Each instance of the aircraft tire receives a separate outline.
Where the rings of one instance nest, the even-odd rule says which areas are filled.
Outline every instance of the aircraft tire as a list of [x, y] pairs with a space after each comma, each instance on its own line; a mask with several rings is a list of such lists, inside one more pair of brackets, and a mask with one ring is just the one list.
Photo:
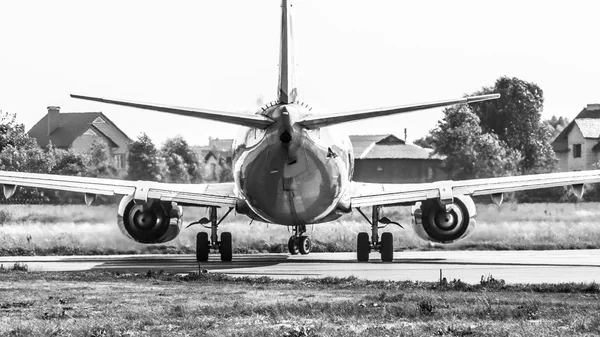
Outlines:
[[200, 232], [197, 234], [196, 243], [196, 258], [198, 262], [204, 262], [208, 260], [208, 259], [210, 248], [208, 237], [208, 234], [204, 232]]
[[297, 244], [300, 253], [303, 255], [305, 255], [309, 254], [312, 246], [312, 243], [309, 237], [305, 236], [303, 236], [298, 239], [298, 246]]
[[364, 232], [360, 232], [357, 237], [357, 260], [360, 262], [368, 262], [369, 258], [370, 249], [370, 245], [368, 233]]
[[288, 241], [288, 250], [291, 255], [297, 255], [299, 252], [299, 250], [297, 242], [295, 237], [293, 236], [291, 236]]
[[394, 249], [393, 248], [393, 234], [388, 232], [381, 234], [381, 246], [380, 248], [381, 258], [383, 262], [392, 262], [393, 260]]
[[221, 261], [226, 262], [231, 262], [232, 260], [232, 236], [230, 232], [223, 232], [221, 235], [220, 253], [221, 257]]

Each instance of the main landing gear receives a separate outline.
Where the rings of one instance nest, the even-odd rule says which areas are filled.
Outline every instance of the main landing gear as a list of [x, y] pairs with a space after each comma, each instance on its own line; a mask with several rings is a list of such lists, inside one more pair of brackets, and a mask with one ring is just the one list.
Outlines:
[[289, 238], [288, 243], [288, 250], [291, 255], [296, 255], [299, 253], [303, 255], [309, 254], [311, 249], [312, 245], [311, 241], [309, 237], [303, 235], [306, 231], [306, 225], [299, 225], [294, 227], [294, 234]]
[[[198, 262], [203, 262], [208, 260], [211, 249], [218, 250], [221, 257], [221, 261], [226, 262], [230, 262], [232, 259], [232, 235], [228, 232], [221, 233], [220, 242], [218, 239], [218, 226], [232, 210], [230, 207], [226, 214], [219, 220], [217, 217], [217, 207], [212, 205], [209, 209], [209, 219], [205, 217], [196, 222], [190, 224], [187, 227], [197, 224], [201, 224], [206, 228], [211, 228], [211, 233], [210, 240], [207, 232], [198, 232], [196, 240], [196, 258]], [[206, 226], [210, 223], [210, 227]]]
[[[357, 258], [359, 262], [368, 262], [370, 252], [373, 250], [378, 250], [381, 254], [381, 258], [383, 262], [392, 262], [394, 250], [393, 245], [393, 234], [388, 232], [381, 234], [381, 240], [379, 240], [379, 229], [385, 228], [389, 224], [395, 224], [403, 228], [399, 223], [391, 221], [389, 218], [385, 217], [380, 218], [381, 206], [373, 206], [371, 220], [364, 214], [360, 208], [356, 208], [371, 226], [371, 239], [370, 241], [368, 233], [364, 232], [359, 233], [357, 239]], [[380, 223], [386, 225], [382, 227], [379, 226]]]

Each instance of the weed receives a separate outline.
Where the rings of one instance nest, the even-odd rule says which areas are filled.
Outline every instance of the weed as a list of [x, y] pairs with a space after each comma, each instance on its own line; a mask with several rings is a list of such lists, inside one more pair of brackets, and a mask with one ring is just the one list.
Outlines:
[[422, 315], [426, 316], [430, 316], [434, 314], [435, 312], [435, 307], [431, 300], [427, 299], [423, 299], [425, 300], [421, 300], [418, 304], [419, 312]]
[[184, 317], [186, 314], [186, 310], [184, 306], [180, 305], [176, 305], [172, 307], [170, 312], [170, 316], [180, 318]]
[[480, 285], [485, 288], [501, 288], [505, 286], [505, 281], [502, 279], [497, 279], [495, 278], [490, 274], [486, 276], [484, 275], [481, 276]]
[[540, 302], [535, 301], [529, 301], [531, 302], [524, 303], [518, 306], [513, 310], [512, 315], [513, 313], [513, 318], [518, 319], [535, 320], [539, 319]]

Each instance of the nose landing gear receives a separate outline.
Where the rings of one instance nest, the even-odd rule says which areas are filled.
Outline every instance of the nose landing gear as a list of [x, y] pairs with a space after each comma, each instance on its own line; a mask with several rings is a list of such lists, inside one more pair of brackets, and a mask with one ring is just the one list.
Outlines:
[[303, 255], [309, 254], [312, 247], [312, 243], [309, 237], [303, 235], [306, 231], [306, 225], [300, 225], [298, 226], [294, 226], [294, 234], [289, 238], [288, 243], [288, 250], [291, 255], [296, 255], [299, 253]]

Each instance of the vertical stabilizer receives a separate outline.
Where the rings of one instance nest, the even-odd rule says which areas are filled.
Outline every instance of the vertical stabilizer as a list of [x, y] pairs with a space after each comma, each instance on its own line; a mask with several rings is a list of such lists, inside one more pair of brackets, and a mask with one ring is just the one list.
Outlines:
[[293, 38], [291, 16], [291, 0], [282, 0], [282, 13], [281, 30], [280, 53], [279, 73], [278, 94], [278, 100], [282, 103], [291, 103], [297, 100], [297, 89], [295, 81], [295, 66], [293, 46]]

